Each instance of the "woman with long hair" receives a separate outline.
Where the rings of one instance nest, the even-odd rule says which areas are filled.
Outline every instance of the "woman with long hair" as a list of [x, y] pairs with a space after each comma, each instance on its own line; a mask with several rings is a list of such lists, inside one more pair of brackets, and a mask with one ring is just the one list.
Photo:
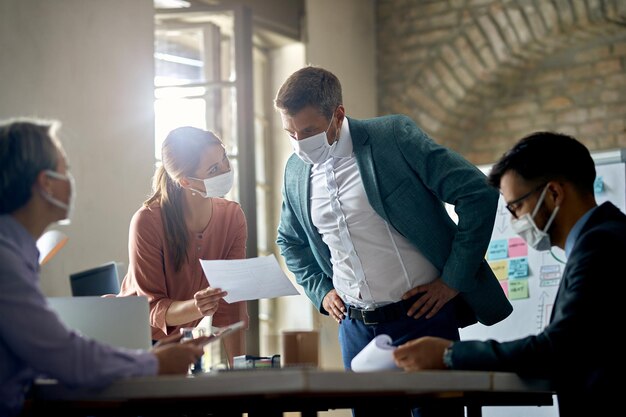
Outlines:
[[[249, 321], [245, 302], [227, 304], [223, 298], [227, 293], [218, 288], [213, 288], [204, 273], [199, 260], [234, 259], [245, 258], [247, 231], [246, 220], [240, 204], [222, 198], [232, 188], [233, 174], [225, 148], [219, 138], [211, 132], [192, 127], [180, 127], [170, 132], [162, 144], [162, 165], [156, 169], [153, 185], [153, 194], [132, 217], [129, 233], [129, 268], [119, 295], [147, 295], [150, 305], [150, 317], [153, 340], [159, 340], [183, 327], [196, 326], [204, 316], [212, 316], [212, 325], [220, 327], [242, 320]], [[244, 353], [244, 332], [238, 332], [225, 340], [225, 348], [230, 359]]]

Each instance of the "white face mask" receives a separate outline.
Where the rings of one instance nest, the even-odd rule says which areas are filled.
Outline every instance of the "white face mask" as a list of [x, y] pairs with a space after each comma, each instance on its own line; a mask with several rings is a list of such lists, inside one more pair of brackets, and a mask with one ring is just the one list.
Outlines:
[[537, 213], [543, 202], [547, 189], [547, 184], [540, 196], [537, 204], [531, 215], [530, 213], [526, 213], [517, 220], [513, 219], [511, 221], [512, 229], [526, 241], [529, 246], [536, 250], [541, 251], [549, 250], [552, 247], [550, 237], [547, 232], [559, 210], [560, 206], [556, 206], [549, 218], [543, 230], [540, 230], [535, 223], [533, 219]]
[[216, 176], [205, 179], [190, 177], [188, 178], [204, 182], [205, 192], [203, 192], [191, 187], [188, 188], [197, 193], [204, 198], [217, 197], [222, 197], [228, 193], [231, 189], [233, 184], [234, 176], [232, 169], [227, 172]]
[[70, 225], [75, 205], [75, 182], [73, 177], [69, 171], [64, 175], [52, 170], [45, 170], [44, 172], [50, 177], [60, 180], [68, 181], [70, 186], [70, 194], [68, 203], [65, 203], [55, 198], [51, 195], [43, 191], [41, 193], [44, 199], [58, 207], [66, 210], [65, 218], [59, 221], [58, 224], [63, 225]]
[[327, 136], [327, 132], [331, 125], [334, 118], [334, 113], [326, 130], [317, 134], [302, 140], [297, 140], [290, 136], [289, 137], [293, 148], [296, 155], [306, 163], [311, 164], [316, 164], [326, 161], [331, 154], [337, 143], [336, 139], [332, 145], [328, 144]]

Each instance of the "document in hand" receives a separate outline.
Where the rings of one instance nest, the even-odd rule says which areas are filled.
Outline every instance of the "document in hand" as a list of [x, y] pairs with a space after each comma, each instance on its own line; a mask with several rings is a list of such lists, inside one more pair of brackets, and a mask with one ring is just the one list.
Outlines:
[[274, 255], [246, 259], [224, 260], [200, 260], [202, 267], [211, 287], [220, 288], [229, 294], [223, 299], [229, 303], [245, 300], [254, 300], [264, 298], [273, 298], [281, 296], [298, 295], [299, 293], [280, 267]]
[[392, 345], [392, 340], [387, 334], [382, 334], [377, 336], [351, 360], [351, 369], [356, 372], [382, 371], [385, 370], [398, 370], [393, 357], [393, 352], [396, 348], [396, 346]]

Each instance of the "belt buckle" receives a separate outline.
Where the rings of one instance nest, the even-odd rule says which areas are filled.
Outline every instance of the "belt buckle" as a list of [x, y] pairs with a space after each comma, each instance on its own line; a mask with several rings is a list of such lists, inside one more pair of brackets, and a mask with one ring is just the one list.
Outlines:
[[360, 310], [362, 319], [364, 324], [367, 325], [375, 325], [379, 323], [378, 321], [368, 321], [368, 319], [366, 317], [366, 313], [370, 311], [368, 310]]

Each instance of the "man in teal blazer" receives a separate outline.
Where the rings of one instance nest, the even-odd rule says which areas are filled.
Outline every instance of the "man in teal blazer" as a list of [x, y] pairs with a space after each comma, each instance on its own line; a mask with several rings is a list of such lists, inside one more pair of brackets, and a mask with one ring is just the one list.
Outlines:
[[[291, 75], [278, 92], [275, 103], [295, 151], [286, 164], [284, 179], [283, 200], [277, 241], [288, 268], [322, 314], [329, 314], [340, 323], [339, 335], [345, 368], [349, 369], [351, 360], [376, 334], [387, 333], [398, 343], [409, 340], [409, 334], [446, 334], [458, 340], [458, 328], [479, 321], [487, 326], [499, 322], [511, 313], [512, 308], [485, 259], [497, 207], [498, 193], [486, 183], [486, 178], [478, 169], [456, 153], [435, 143], [406, 116], [394, 115], [365, 120], [347, 119], [342, 102], [340, 83], [333, 74], [321, 68], [306, 67]], [[372, 253], [372, 242], [359, 242], [359, 236], [372, 237], [355, 222], [349, 223], [354, 211], [373, 212], [378, 222], [386, 225], [401, 238], [387, 239], [383, 233], [379, 243], [387, 249], [373, 260], [393, 267], [397, 263], [383, 253], [400, 253], [399, 259], [406, 259], [406, 254], [394, 247], [399, 239], [407, 239], [416, 255], [424, 257], [421, 264], [434, 266], [437, 274], [428, 282], [409, 288], [397, 299], [376, 298], [376, 288], [384, 288], [387, 279], [390, 287], [402, 288], [398, 276], [368, 275], [368, 266], [377, 255], [364, 259], [364, 253]], [[442, 202], [453, 204], [459, 220], [457, 225], [448, 214]], [[365, 189], [364, 196], [350, 194], [346, 184], [352, 185], [351, 189]], [[345, 265], [363, 265], [354, 268], [354, 283], [350, 281], [351, 272]], [[347, 183], [342, 185], [341, 175], [346, 172]], [[350, 288], [360, 288], [350, 297]], [[337, 255], [345, 252], [345, 258]]]

